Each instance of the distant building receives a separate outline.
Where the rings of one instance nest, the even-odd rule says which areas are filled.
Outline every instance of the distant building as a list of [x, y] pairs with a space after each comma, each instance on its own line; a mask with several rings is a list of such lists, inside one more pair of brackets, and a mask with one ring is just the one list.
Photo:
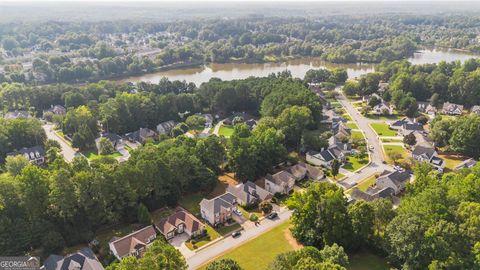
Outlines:
[[376, 179], [376, 187], [380, 189], [384, 189], [389, 188], [393, 189], [395, 195], [399, 194], [406, 186], [406, 184], [410, 181], [411, 177], [410, 173], [403, 171], [404, 172], [396, 171], [392, 172], [388, 171], [384, 171], [381, 176]]
[[306, 157], [306, 161], [311, 164], [318, 166], [323, 166], [329, 168], [331, 167], [331, 163], [336, 159], [340, 161], [340, 162], [344, 162], [346, 158], [345, 154], [337, 145], [328, 148], [328, 149], [318, 152], [311, 151], [307, 152]]
[[250, 205], [262, 202], [262, 201], [269, 200], [273, 197], [273, 194], [262, 188], [250, 181], [245, 182], [234, 186], [230, 185], [227, 186], [226, 191], [232, 194], [236, 197], [239, 204], [246, 205]]
[[139, 130], [125, 134], [125, 137], [131, 142], [137, 142], [141, 144], [143, 144], [145, 143], [147, 139], [153, 139], [155, 138], [157, 134], [154, 131], [147, 128], [140, 128]]
[[446, 101], [443, 105], [442, 113], [448, 115], [462, 115], [463, 113], [463, 105], [456, 104], [447, 102]]
[[470, 158], [458, 164], [454, 169], [456, 171], [466, 168], [471, 168], [476, 165], [477, 161], [471, 158]]
[[50, 112], [56, 115], [65, 115], [67, 110], [63, 106], [59, 105], [52, 105], [51, 108], [48, 109], [43, 111], [43, 114], [47, 113], [45, 112]]
[[116, 237], [112, 238], [109, 243], [109, 246], [112, 253], [119, 261], [128, 256], [142, 257], [148, 246], [155, 240], [157, 235], [154, 227], [150, 225], [132, 233], [120, 238]]
[[200, 202], [200, 209], [202, 218], [209, 222], [212, 226], [216, 226], [227, 222], [232, 218], [233, 211], [236, 209], [237, 199], [233, 194], [227, 192], [210, 200], [204, 199]]
[[4, 117], [6, 119], [15, 119], [26, 118], [30, 118], [31, 116], [27, 111], [21, 110], [13, 110], [15, 111], [10, 111], [5, 114]]
[[361, 191], [356, 187], [352, 189], [352, 192], [350, 196], [350, 202], [358, 201], [359, 200], [363, 200], [369, 202], [377, 199], [384, 198], [388, 198], [394, 195], [394, 189], [390, 187], [379, 188], [377, 187], [370, 187], [365, 191]]
[[43, 147], [41, 146], [36, 146], [28, 148], [23, 148], [15, 152], [8, 153], [7, 156], [13, 156], [22, 155], [26, 158], [32, 163], [38, 165], [42, 165], [45, 161], [45, 152]]
[[95, 255], [93, 251], [89, 248], [83, 248], [77, 252], [64, 257], [57, 255], [51, 255], [45, 260], [44, 265], [39, 269], [44, 270], [104, 270], [104, 268]]
[[163, 122], [157, 125], [157, 132], [160, 134], [165, 135], [169, 135], [171, 131], [175, 126], [175, 122], [172, 120], [164, 122]]
[[442, 172], [445, 166], [445, 164], [444, 160], [439, 157], [436, 151], [432, 146], [426, 145], [417, 145], [412, 152], [412, 158], [417, 161], [423, 162], [427, 162], [433, 165], [437, 170], [437, 171]]
[[265, 180], [265, 189], [269, 192], [273, 194], [279, 193], [282, 194], [288, 194], [292, 191], [295, 184], [296, 179], [293, 175], [286, 171], [281, 171], [273, 175], [269, 174], [266, 175]]
[[299, 163], [290, 167], [287, 171], [293, 175], [297, 181], [304, 180], [302, 179], [308, 178], [314, 180], [320, 180], [325, 178], [325, 176], [322, 169], [316, 167], [306, 163], [302, 162]]
[[471, 108], [471, 113], [473, 113], [479, 115], [480, 115], [480, 106], [478, 105], [476, 105]]
[[114, 149], [117, 149], [123, 146], [123, 142], [122, 137], [117, 134], [113, 133], [102, 133], [100, 137], [95, 140], [96, 146], [98, 151], [100, 151], [100, 142], [102, 138], [106, 138], [112, 145]]

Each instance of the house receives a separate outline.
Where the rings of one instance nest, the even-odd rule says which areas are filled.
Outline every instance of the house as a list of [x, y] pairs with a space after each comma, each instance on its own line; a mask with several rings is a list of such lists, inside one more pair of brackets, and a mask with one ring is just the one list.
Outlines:
[[102, 133], [100, 137], [95, 140], [97, 150], [100, 150], [100, 142], [102, 138], [106, 138], [109, 142], [110, 141], [114, 149], [117, 149], [123, 146], [123, 142], [122, 137], [117, 134], [113, 133]]
[[377, 199], [384, 198], [388, 198], [394, 195], [394, 189], [390, 187], [380, 188], [376, 187], [369, 187], [366, 191], [362, 191], [360, 190], [356, 187], [352, 189], [352, 193], [350, 195], [350, 201], [348, 202], [355, 202], [353, 201], [363, 200], [369, 202]]
[[471, 108], [471, 113], [473, 113], [479, 115], [480, 115], [480, 106], [478, 105], [476, 105]]
[[333, 122], [332, 127], [332, 131], [334, 135], [335, 136], [337, 137], [341, 136], [346, 137], [350, 137], [351, 135], [351, 129], [347, 127], [347, 125], [342, 121], [338, 121], [340, 122]]
[[296, 179], [296, 181], [302, 180], [306, 178], [312, 179], [315, 180], [321, 180], [325, 178], [325, 176], [322, 169], [321, 171], [321, 169], [306, 163], [302, 162], [292, 166], [288, 169], [288, 172], [293, 175]]
[[121, 260], [125, 257], [130, 256], [141, 257], [146, 250], [147, 247], [156, 239], [157, 235], [154, 226], [150, 225], [123, 237], [120, 238], [116, 237], [112, 238], [109, 242], [109, 246], [110, 250], [115, 257], [119, 260]]
[[330, 167], [332, 162], [336, 159], [340, 161], [340, 162], [344, 162], [346, 157], [345, 158], [345, 154], [338, 146], [334, 145], [336, 146], [332, 146], [325, 150], [323, 150], [319, 152], [307, 152], [306, 156], [306, 160], [307, 162], [312, 164], [318, 166]]
[[383, 98], [379, 95], [376, 93], [374, 93], [370, 95], [366, 95], [362, 97], [362, 101], [366, 102], [367, 104], [371, 102], [370, 101], [374, 98], [381, 101], [382, 102], [383, 102]]
[[52, 105], [50, 109], [44, 110], [43, 114], [47, 113], [45, 112], [50, 112], [56, 115], [65, 115], [67, 110], [66, 109], [66, 108], [60, 105]]
[[200, 202], [200, 209], [202, 218], [204, 219], [212, 225], [217, 226], [218, 224], [222, 224], [228, 221], [232, 218], [232, 212], [236, 209], [237, 199], [234, 195], [229, 192], [227, 192], [210, 200], [204, 199]]
[[245, 120], [245, 124], [249, 127], [249, 129], [253, 130], [256, 126], [257, 125], [257, 121], [254, 119], [250, 119], [246, 121]]
[[410, 173], [403, 171], [402, 172], [398, 171], [391, 172], [389, 171], [384, 171], [381, 176], [376, 179], [376, 187], [380, 189], [391, 188], [394, 190], [393, 194], [397, 195], [398, 194], [405, 188], [407, 182], [409, 182], [411, 177]]
[[239, 204], [246, 205], [251, 205], [262, 202], [262, 201], [269, 200], [273, 197], [272, 193], [271, 193], [252, 182], [248, 181], [234, 186], [230, 185], [227, 186], [226, 191], [232, 194], [236, 197]]
[[176, 212], [166, 218], [160, 220], [159, 222], [155, 223], [155, 226], [159, 232], [163, 234], [166, 239], [168, 240], [174, 237], [175, 235], [185, 233], [190, 237], [193, 238], [197, 237], [201, 235], [205, 232], [205, 225], [201, 222], [193, 215], [182, 208], [177, 208]]
[[390, 129], [396, 130], [400, 130], [405, 125], [403, 124], [412, 123], [408, 118], [403, 118], [398, 120], [397, 120], [389, 124]]
[[31, 163], [38, 165], [42, 165], [45, 161], [45, 152], [43, 147], [41, 146], [36, 146], [28, 148], [23, 148], [15, 152], [8, 153], [7, 156], [13, 156], [22, 155], [26, 157]]
[[404, 136], [405, 136], [411, 133], [421, 132], [425, 129], [423, 129], [423, 125], [419, 123], [415, 123], [409, 122], [403, 124], [400, 130], [400, 133]]
[[428, 145], [417, 145], [412, 152], [412, 158], [417, 161], [423, 162], [427, 162], [433, 165], [439, 172], [443, 172], [443, 168], [445, 167], [445, 163], [443, 159], [439, 158], [437, 153], [436, 151], [432, 146]]
[[169, 135], [171, 131], [175, 126], [175, 122], [172, 120], [164, 122], [163, 122], [157, 125], [157, 130], [158, 134], [167, 135]]
[[443, 105], [442, 112], [443, 114], [450, 115], [462, 115], [463, 113], [463, 105], [456, 104], [447, 102], [446, 101]]
[[376, 105], [372, 108], [374, 113], [377, 114], [385, 115], [389, 115], [393, 114], [393, 110], [390, 105], [386, 102], [383, 101]]
[[437, 112], [437, 109], [433, 106], [428, 103], [429, 102], [418, 102], [418, 111], [424, 113], [426, 113], [430, 118], [434, 118]]
[[214, 118], [213, 118], [212, 114], [208, 114], [196, 113], [195, 115], [204, 117], [205, 119], [205, 127], [208, 128], [209, 128], [213, 127]]
[[15, 111], [10, 111], [5, 114], [4, 117], [6, 119], [14, 119], [25, 118], [29, 118], [31, 117], [29, 113], [27, 111], [21, 110], [13, 110]]
[[39, 269], [44, 270], [104, 270], [104, 268], [95, 255], [93, 251], [89, 248], [86, 247], [74, 253], [64, 257], [57, 255], [51, 255], [44, 261], [44, 265]]
[[470, 158], [458, 164], [454, 169], [456, 171], [466, 168], [471, 168], [476, 165], [477, 161], [471, 158]]
[[293, 189], [296, 180], [294, 176], [288, 172], [284, 170], [273, 175], [269, 174], [266, 175], [265, 180], [265, 189], [269, 192], [273, 194], [279, 193], [284, 194], [289, 194]]
[[126, 137], [128, 141], [135, 143], [136, 142], [143, 144], [145, 143], [147, 139], [153, 139], [155, 138], [157, 134], [153, 130], [146, 128], [140, 128], [139, 130], [125, 134], [125, 138]]
[[343, 118], [339, 116], [332, 110], [324, 110], [322, 117], [321, 123], [333, 125], [335, 123], [341, 122], [345, 122], [347, 121]]

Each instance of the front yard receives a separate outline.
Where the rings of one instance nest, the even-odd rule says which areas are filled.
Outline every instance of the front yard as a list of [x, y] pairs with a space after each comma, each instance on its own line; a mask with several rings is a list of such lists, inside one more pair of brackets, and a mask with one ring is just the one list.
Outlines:
[[369, 187], [374, 185], [376, 180], [375, 174], [371, 176], [361, 182], [357, 185], [357, 188], [362, 191], [366, 191]]
[[221, 125], [219, 129], [218, 134], [220, 136], [229, 137], [234, 134], [234, 130], [233, 126], [229, 125]]
[[93, 161], [104, 157], [108, 157], [115, 158], [120, 157], [123, 155], [118, 152], [115, 151], [114, 153], [107, 155], [99, 155], [97, 151], [95, 150], [88, 150], [90, 151], [85, 151], [81, 153], [90, 161]]
[[185, 244], [190, 250], [194, 250], [199, 248], [212, 241], [220, 237], [221, 235], [210, 226], [207, 224], [205, 224], [206, 228], [206, 235], [196, 239], [192, 239], [186, 242], [185, 243]]
[[388, 124], [384, 123], [372, 123], [370, 125], [375, 132], [376, 132], [378, 136], [396, 136], [397, 131], [395, 130], [390, 129]]
[[359, 129], [356, 123], [352, 122], [348, 122], [350, 123], [347, 123], [347, 127], [351, 129]]
[[347, 161], [343, 166], [343, 168], [349, 171], [355, 171], [368, 164], [368, 155], [366, 155], [366, 157], [362, 159], [360, 159], [356, 156], [349, 156], [347, 157]]
[[403, 159], [407, 158], [408, 156], [407, 150], [400, 145], [385, 145], [383, 146], [385, 154], [390, 163], [394, 163], [393, 162], [389, 157], [389, 153], [396, 153], [400, 154]]

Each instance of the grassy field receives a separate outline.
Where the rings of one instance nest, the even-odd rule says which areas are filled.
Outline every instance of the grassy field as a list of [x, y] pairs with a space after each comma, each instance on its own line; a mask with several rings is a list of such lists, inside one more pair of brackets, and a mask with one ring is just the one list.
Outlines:
[[349, 122], [348, 124], [347, 122], [347, 127], [351, 129], [358, 129], [358, 128], [357, 124], [353, 122]]
[[218, 135], [222, 136], [229, 137], [233, 134], [234, 130], [233, 126], [226, 125], [222, 125], [219, 129]]
[[377, 115], [369, 113], [366, 117], [370, 119], [377, 120], [398, 120], [402, 118], [403, 116], [395, 114], [387, 116], [383, 115]]
[[389, 124], [381, 123], [372, 123], [370, 125], [375, 132], [380, 136], [396, 136], [397, 131], [395, 130], [391, 130], [388, 125]]
[[445, 170], [448, 171], [452, 171], [458, 164], [467, 159], [469, 158], [461, 155], [449, 154], [439, 154], [439, 157], [445, 160]]
[[[287, 222], [247, 242], [239, 247], [232, 250], [219, 257], [218, 259], [230, 258], [236, 260], [240, 265], [240, 266], [246, 270], [259, 270], [266, 269], [269, 264], [274, 258], [277, 255], [281, 253], [293, 250], [294, 248], [289, 242], [286, 236], [286, 230], [288, 230], [289, 223]], [[205, 265], [199, 269], [206, 269], [206, 265]]]
[[341, 116], [341, 117], [347, 120], [348, 121], [352, 121], [352, 119], [349, 114], [345, 113]]
[[348, 162], [342, 167], [345, 169], [353, 172], [359, 169], [364, 166], [368, 163], [368, 156], [362, 159], [360, 159], [354, 156], [348, 156]]
[[91, 161], [104, 157], [109, 157], [114, 158], [123, 156], [118, 152], [115, 152], [109, 155], [100, 155], [96, 152], [98, 151], [90, 150], [92, 151], [86, 151], [81, 153], [87, 158], [87, 159]]

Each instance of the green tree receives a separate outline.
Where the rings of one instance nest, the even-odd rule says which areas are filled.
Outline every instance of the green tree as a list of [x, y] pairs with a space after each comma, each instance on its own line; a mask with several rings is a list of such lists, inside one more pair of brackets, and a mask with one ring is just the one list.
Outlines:
[[348, 82], [347, 80], [342, 89], [345, 95], [349, 96], [353, 96], [361, 94], [360, 93], [360, 87], [359, 83], [355, 81], [349, 80]]
[[185, 121], [185, 123], [191, 128], [196, 128], [201, 127], [203, 128], [205, 124], [206, 120], [204, 116], [195, 115], [191, 115], [190, 117], [189, 115]]
[[110, 141], [110, 140], [104, 137], [101, 137], [99, 143], [99, 147], [98, 151], [100, 155], [109, 155], [113, 153], [114, 151], [113, 145]]
[[149, 211], [147, 207], [143, 204], [139, 204], [137, 212], [137, 218], [140, 223], [144, 225], [149, 225], [152, 223], [152, 219]]
[[272, 211], [273, 207], [271, 203], [267, 201], [264, 201], [260, 203], [259, 207], [262, 211], [265, 214], [270, 213]]
[[243, 269], [235, 260], [226, 258], [228, 259], [223, 259], [211, 262], [212, 263], [209, 263], [206, 269], [209, 270], [241, 270]]
[[368, 203], [362, 200], [360, 200], [348, 206], [348, 213], [351, 219], [353, 236], [355, 240], [352, 242], [359, 247], [366, 247], [370, 242], [373, 236], [374, 230], [373, 232], [374, 214], [373, 207]]
[[412, 133], [405, 135], [403, 139], [403, 141], [404, 143], [412, 146], [416, 144], [417, 142], [416, 143], [416, 138], [414, 134]]
[[19, 155], [15, 156], [8, 156], [6, 157], [5, 166], [6, 170], [13, 176], [17, 176], [26, 166], [30, 164], [29, 160], [24, 156], [22, 155]]
[[331, 172], [334, 178], [338, 175], [341, 164], [337, 159], [334, 159], [331, 164]]
[[307, 107], [293, 106], [286, 109], [280, 114], [276, 120], [276, 126], [284, 133], [287, 145], [298, 148], [300, 144], [300, 140], [307, 126], [311, 125], [313, 122], [311, 111]]

